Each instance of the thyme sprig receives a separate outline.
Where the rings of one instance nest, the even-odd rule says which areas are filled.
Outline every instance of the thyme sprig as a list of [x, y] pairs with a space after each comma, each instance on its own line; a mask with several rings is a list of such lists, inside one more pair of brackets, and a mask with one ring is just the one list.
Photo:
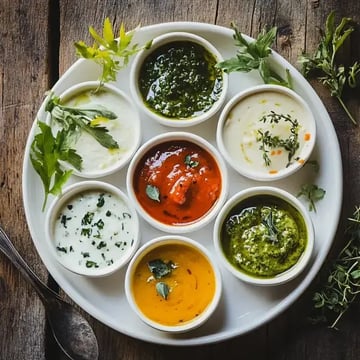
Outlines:
[[345, 86], [352, 88], [356, 88], [358, 78], [360, 74], [360, 63], [356, 62], [352, 65], [348, 67], [337, 63], [337, 57], [338, 53], [345, 41], [354, 30], [352, 25], [353, 21], [351, 18], [342, 18], [339, 24], [335, 27], [335, 12], [333, 11], [328, 15], [325, 27], [325, 31], [321, 30], [321, 38], [318, 47], [313, 55], [303, 54], [300, 56], [299, 61], [302, 65], [302, 71], [305, 76], [316, 74], [317, 79], [325, 85], [330, 91], [331, 96], [335, 97], [343, 108], [353, 124], [357, 123], [355, 119], [346, 106], [342, 98]]
[[314, 322], [330, 322], [330, 328], [335, 328], [341, 318], [348, 309], [360, 292], [360, 207], [356, 207], [352, 217], [348, 219], [348, 226], [345, 233], [347, 242], [345, 246], [340, 252], [337, 257], [323, 273], [325, 277], [325, 281], [314, 294], [313, 299], [315, 313], [311, 319]]
[[265, 114], [259, 121], [263, 123], [278, 124], [280, 121], [289, 122], [291, 126], [290, 129], [290, 134], [288, 138], [282, 139], [276, 135], [272, 135], [269, 130], [263, 131], [260, 129], [257, 130], [258, 134], [257, 141], [261, 143], [259, 148], [263, 153], [263, 158], [266, 166], [271, 166], [271, 160], [268, 154], [271, 149], [282, 148], [288, 152], [288, 162], [286, 166], [287, 167], [290, 165], [295, 154], [300, 145], [298, 139], [299, 124], [297, 119], [293, 119], [290, 115], [278, 114], [273, 111], [272, 110], [269, 114]]
[[227, 73], [236, 72], [249, 72], [253, 70], [257, 70], [265, 84], [275, 84], [292, 88], [292, 82], [289, 70], [286, 68], [286, 79], [284, 79], [270, 67], [268, 59], [272, 52], [271, 46], [273, 45], [277, 32], [277, 27], [274, 27], [267, 31], [263, 29], [255, 40], [247, 41], [242, 35], [234, 23], [231, 23], [231, 27], [234, 31], [233, 38], [238, 49], [235, 57], [222, 61], [216, 65]]

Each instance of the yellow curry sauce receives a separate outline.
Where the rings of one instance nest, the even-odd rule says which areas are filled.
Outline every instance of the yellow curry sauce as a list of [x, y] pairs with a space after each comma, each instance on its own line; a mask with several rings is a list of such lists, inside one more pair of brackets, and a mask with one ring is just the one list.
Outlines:
[[[165, 244], [149, 252], [140, 262], [135, 270], [132, 282], [132, 289], [135, 301], [140, 310], [145, 316], [154, 321], [163, 325], [174, 326], [183, 324], [195, 318], [205, 310], [213, 299], [215, 292], [215, 275], [211, 265], [205, 256], [194, 248], [188, 245], [178, 244]], [[160, 259], [166, 263], [170, 262], [175, 265], [171, 273], [160, 279], [156, 279], [149, 270], [148, 263], [156, 259]], [[169, 293], [166, 299], [159, 294], [156, 289], [156, 283], [161, 282], [166, 283], [169, 288]]]

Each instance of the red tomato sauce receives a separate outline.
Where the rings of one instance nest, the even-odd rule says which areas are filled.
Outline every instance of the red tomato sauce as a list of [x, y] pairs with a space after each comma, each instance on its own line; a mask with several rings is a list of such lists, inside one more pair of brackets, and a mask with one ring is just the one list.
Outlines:
[[[143, 209], [153, 218], [167, 225], [182, 225], [194, 222], [206, 214], [216, 202], [219, 197], [222, 188], [220, 170], [215, 159], [205, 150], [197, 145], [187, 141], [172, 141], [157, 145], [143, 157], [137, 166], [134, 174], [133, 185], [136, 196]], [[149, 186], [156, 190], [159, 196], [156, 200], [146, 193]]]

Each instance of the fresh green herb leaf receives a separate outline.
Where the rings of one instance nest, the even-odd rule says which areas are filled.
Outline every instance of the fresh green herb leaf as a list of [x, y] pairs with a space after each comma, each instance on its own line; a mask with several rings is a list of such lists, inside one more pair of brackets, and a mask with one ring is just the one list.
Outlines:
[[97, 245], [97, 249], [99, 249], [103, 248], [107, 246], [106, 242], [102, 241]]
[[89, 260], [87, 260], [86, 263], [86, 267], [89, 268], [93, 268], [91, 267], [98, 268], [99, 266], [96, 262]]
[[103, 207], [104, 203], [105, 203], [104, 194], [103, 192], [102, 195], [101, 193], [98, 199], [97, 204], [96, 206], [99, 207]]
[[172, 272], [172, 270], [176, 268], [175, 264], [171, 261], [167, 263], [160, 259], [156, 259], [148, 262], [148, 267], [150, 271], [154, 276], [156, 279], [160, 279], [168, 275]]
[[67, 252], [67, 248], [63, 247], [61, 247], [57, 246], [56, 249], [60, 252], [62, 252], [66, 254]]
[[92, 229], [90, 228], [82, 228], [81, 231], [81, 235], [90, 238], [90, 237], [92, 233]]
[[116, 114], [101, 106], [95, 106], [92, 108], [80, 108], [61, 105], [60, 98], [53, 94], [50, 94], [46, 107], [46, 111], [50, 113], [52, 121], [57, 122], [64, 130], [69, 141], [76, 142], [77, 139], [81, 131], [87, 132], [91, 136], [104, 147], [110, 149], [116, 149], [120, 147], [108, 132], [107, 127], [99, 126], [95, 120], [99, 118], [103, 118], [107, 120], [113, 120], [117, 118]]
[[276, 84], [292, 88], [291, 79], [289, 70], [286, 70], [286, 80], [272, 70], [269, 64], [268, 59], [272, 52], [271, 47], [276, 37], [277, 30], [276, 26], [267, 31], [263, 29], [256, 39], [252, 41], [247, 41], [242, 35], [235, 25], [232, 22], [231, 27], [233, 28], [234, 32], [233, 38], [238, 49], [235, 57], [226, 60], [217, 64], [218, 67], [228, 73], [235, 72], [249, 72], [253, 70], [258, 70], [258, 71], [265, 84]]
[[104, 228], [104, 221], [101, 219], [100, 219], [92, 226], [97, 226], [100, 230]]
[[345, 237], [347, 242], [345, 246], [333, 261], [323, 268], [319, 278], [320, 282], [318, 288], [315, 292], [313, 298], [314, 312], [312, 315], [311, 320], [316, 323], [321, 322], [329, 322], [331, 328], [336, 328], [337, 324], [343, 315], [348, 309], [360, 292], [360, 207], [356, 207], [352, 217], [348, 219], [348, 226], [345, 233]]
[[81, 225], [87, 225], [91, 224], [91, 223], [93, 219], [95, 214], [93, 212], [89, 212], [89, 210], [83, 217], [81, 221]]
[[271, 124], [277, 124], [281, 121], [288, 122], [291, 124], [290, 130], [290, 134], [288, 138], [284, 139], [279, 138], [279, 136], [273, 136], [269, 130], [264, 132], [261, 130], [257, 130], [258, 134], [257, 141], [261, 143], [259, 148], [263, 153], [263, 158], [266, 166], [270, 166], [271, 161], [268, 155], [270, 149], [278, 148], [282, 148], [288, 152], [288, 162], [286, 166], [289, 166], [299, 146], [298, 136], [299, 126], [297, 119], [292, 119], [291, 115], [278, 114], [272, 111], [270, 113], [263, 116], [259, 121], [264, 123], [268, 122]]
[[146, 193], [149, 198], [155, 201], [160, 202], [160, 194], [159, 190], [156, 186], [148, 184], [146, 187]]
[[156, 289], [157, 293], [161, 296], [166, 300], [167, 300], [170, 290], [169, 286], [166, 283], [162, 282], [158, 282], [157, 284], [156, 282]]
[[83, 257], [83, 258], [87, 258], [91, 256], [90, 255], [89, 252], [81, 252], [81, 253]]
[[302, 73], [307, 77], [313, 74], [317, 74], [316, 78], [326, 86], [330, 90], [330, 94], [338, 100], [353, 124], [357, 123], [355, 119], [349, 111], [342, 98], [344, 88], [347, 84], [350, 88], [354, 88], [358, 85], [357, 81], [360, 74], [360, 63], [356, 62], [352, 65], [348, 67], [337, 63], [337, 54], [348, 37], [355, 30], [352, 18], [342, 18], [339, 24], [335, 27], [335, 13], [333, 10], [327, 18], [325, 26], [325, 32], [321, 31], [322, 36], [315, 52], [313, 55], [302, 54], [298, 61], [302, 64]]
[[277, 234], [279, 232], [273, 221], [273, 217], [272, 208], [270, 208], [268, 213], [266, 215], [262, 220], [262, 224], [267, 228], [268, 232], [269, 240], [272, 242], [278, 242]]
[[76, 42], [75, 46], [78, 56], [87, 59], [94, 61], [102, 67], [102, 73], [99, 79], [101, 84], [110, 81], [116, 81], [117, 72], [127, 65], [131, 56], [143, 49], [150, 48], [152, 41], [150, 41], [143, 46], [139, 46], [138, 44], [131, 44], [136, 29], [126, 32], [123, 24], [121, 24], [117, 40], [115, 37], [113, 28], [109, 18], [106, 18], [103, 25], [103, 33], [101, 37], [92, 26], [88, 29], [95, 42], [93, 46], [88, 46], [85, 42], [81, 41]]
[[60, 161], [66, 161], [79, 170], [81, 169], [82, 159], [73, 149], [71, 149], [67, 140], [66, 132], [62, 130], [57, 133], [56, 137], [53, 136], [51, 128], [45, 123], [38, 121], [37, 125], [38, 125], [39, 132], [35, 135], [30, 148], [30, 159], [33, 167], [40, 177], [43, 184], [45, 195], [42, 210], [44, 210], [46, 206], [47, 200], [49, 194], [57, 195], [61, 193], [62, 186], [67, 182], [72, 172], [70, 169], [65, 171], [61, 168]]
[[185, 165], [186, 165], [192, 168], [196, 168], [199, 164], [199, 162], [195, 160], [193, 160], [191, 155], [189, 154], [188, 156], [187, 154], [184, 161]]
[[305, 184], [301, 186], [301, 189], [297, 196], [297, 197], [304, 196], [309, 203], [309, 211], [314, 211], [316, 212], [315, 202], [320, 200], [324, 198], [326, 191], [323, 189], [314, 184]]

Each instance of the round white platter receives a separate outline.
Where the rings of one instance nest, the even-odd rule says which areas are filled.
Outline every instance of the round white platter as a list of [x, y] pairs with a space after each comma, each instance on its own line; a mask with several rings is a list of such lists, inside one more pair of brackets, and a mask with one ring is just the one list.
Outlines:
[[[63, 290], [80, 306], [91, 315], [110, 327], [124, 334], [143, 340], [160, 344], [183, 345], [198, 345], [225, 340], [246, 333], [269, 321], [290, 306], [305, 290], [318, 272], [331, 246], [339, 220], [342, 201], [342, 169], [340, 149], [335, 131], [326, 109], [313, 89], [297, 70], [278, 54], [273, 53], [271, 57], [272, 68], [283, 74], [289, 68], [293, 80], [294, 90], [306, 100], [314, 113], [318, 129], [316, 146], [311, 158], [319, 163], [321, 169], [317, 172], [310, 166], [305, 166], [297, 173], [284, 180], [270, 183], [297, 196], [302, 184], [313, 182], [327, 191], [324, 199], [316, 203], [317, 212], [310, 212], [315, 229], [315, 250], [309, 266], [299, 278], [285, 285], [277, 287], [260, 287], [248, 285], [238, 280], [219, 264], [224, 282], [223, 294], [220, 305], [212, 318], [205, 325], [190, 333], [173, 336], [153, 329], [142, 323], [127, 303], [124, 290], [125, 269], [105, 278], [92, 279], [79, 276], [67, 271], [53, 259], [45, 240], [44, 214], [41, 209], [44, 195], [41, 181], [33, 169], [29, 159], [29, 151], [36, 126], [36, 120], [29, 134], [24, 156], [23, 175], [23, 198], [27, 222], [37, 251], [48, 270]], [[231, 29], [209, 24], [188, 22], [177, 22], [153, 25], [141, 28], [135, 34], [134, 41], [141, 44], [161, 34], [172, 31], [188, 31], [202, 36], [215, 45], [226, 59], [235, 55], [236, 50]], [[101, 69], [90, 61], [78, 60], [64, 73], [52, 90], [58, 95], [71, 86], [82, 81], [97, 80]], [[253, 71], [249, 73], [230, 73], [227, 101], [237, 92], [250, 86], [263, 83], [257, 73]], [[218, 116], [208, 122], [184, 129], [204, 137], [215, 145], [216, 124]], [[157, 134], [173, 130], [157, 124], [152, 120], [141, 114], [143, 138], [143, 142]], [[230, 182], [230, 196], [243, 188], [262, 184], [244, 178], [229, 168]], [[214, 251], [212, 238], [213, 222], [204, 229], [188, 235], [201, 243], [212, 252]], [[127, 167], [117, 173], [101, 179], [116, 185], [126, 192], [125, 180]], [[130, 65], [120, 72], [115, 85], [129, 94], [129, 79]], [[142, 244], [161, 233], [141, 220]], [[45, 121], [44, 103], [43, 103], [36, 118]], [[73, 183], [82, 179], [73, 176], [69, 183]], [[49, 198], [48, 207], [53, 199]]]

